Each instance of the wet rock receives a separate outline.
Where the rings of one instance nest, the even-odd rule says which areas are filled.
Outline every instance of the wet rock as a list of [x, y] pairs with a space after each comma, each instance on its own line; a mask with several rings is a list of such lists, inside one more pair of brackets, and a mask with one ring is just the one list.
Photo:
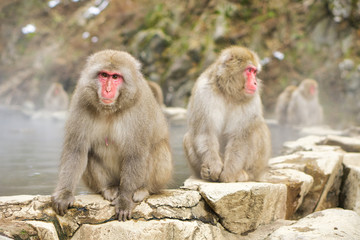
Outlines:
[[284, 219], [286, 214], [286, 186], [282, 184], [260, 183], [251, 182], [231, 183], [210, 183], [195, 179], [187, 179], [184, 184], [185, 188], [195, 189], [197, 188], [203, 197], [217, 215], [220, 216], [220, 222], [225, 228], [231, 232], [239, 234], [254, 230], [261, 224], [266, 224], [278, 219]]
[[289, 226], [285, 226], [281, 227], [271, 234], [266, 240], [279, 239], [360, 239], [360, 216], [353, 211], [341, 209], [328, 209], [322, 211], [313, 213], [293, 224]]

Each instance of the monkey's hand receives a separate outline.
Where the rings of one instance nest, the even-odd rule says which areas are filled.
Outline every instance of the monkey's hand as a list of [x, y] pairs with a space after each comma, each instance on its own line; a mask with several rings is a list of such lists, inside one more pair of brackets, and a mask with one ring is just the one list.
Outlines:
[[73, 196], [72, 192], [68, 191], [59, 191], [61, 192], [57, 192], [52, 195], [52, 206], [55, 212], [59, 215], [63, 216], [67, 211], [70, 206], [72, 206], [75, 200], [74, 196]]
[[218, 180], [223, 168], [223, 163], [220, 161], [207, 161], [203, 163], [201, 167], [201, 173], [200, 171], [201, 177], [201, 178], [205, 180], [216, 181]]
[[121, 194], [120, 196], [115, 199], [112, 203], [112, 205], [115, 205], [115, 218], [119, 220], [119, 221], [123, 221], [131, 219], [131, 217], [132, 211], [134, 207], [134, 203], [130, 194], [130, 197], [125, 196]]

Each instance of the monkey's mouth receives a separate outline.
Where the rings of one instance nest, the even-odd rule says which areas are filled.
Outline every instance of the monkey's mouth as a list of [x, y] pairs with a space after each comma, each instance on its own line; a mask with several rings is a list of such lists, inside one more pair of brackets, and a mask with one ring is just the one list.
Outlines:
[[249, 89], [245, 88], [245, 91], [246, 93], [251, 95], [255, 93], [256, 91], [256, 89]]
[[104, 98], [102, 98], [100, 99], [102, 103], [107, 104], [105, 105], [112, 104], [114, 101], [114, 99]]

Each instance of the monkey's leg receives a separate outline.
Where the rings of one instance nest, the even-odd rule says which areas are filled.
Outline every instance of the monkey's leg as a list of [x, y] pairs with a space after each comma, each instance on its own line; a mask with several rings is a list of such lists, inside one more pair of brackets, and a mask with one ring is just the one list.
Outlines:
[[150, 172], [148, 178], [148, 189], [150, 193], [157, 193], [160, 189], [165, 187], [172, 175], [173, 165], [171, 153], [169, 144], [167, 140], [163, 139], [156, 144], [152, 149], [149, 157], [150, 163], [149, 162]]
[[149, 191], [145, 188], [141, 188], [137, 190], [136, 190], [134, 194], [133, 195], [133, 201], [136, 202], [140, 202], [146, 198], [150, 195]]
[[210, 134], [205, 134], [196, 137], [195, 141], [193, 146], [196, 152], [199, 157], [199, 164], [201, 164], [201, 168], [200, 172], [201, 178], [206, 180], [213, 181], [218, 181], [221, 173], [223, 169], [223, 163], [219, 153], [219, 143], [216, 137]]
[[89, 157], [88, 165], [84, 174], [83, 179], [86, 185], [96, 193], [101, 193], [105, 200], [112, 201], [119, 195], [119, 179], [117, 180], [110, 176], [108, 172], [104, 168], [101, 164], [101, 162], [91, 157]]
[[246, 163], [251, 156], [249, 154], [249, 147], [246, 141], [244, 141], [239, 138], [235, 137], [236, 138], [230, 139], [225, 149], [224, 160], [224, 167], [222, 172], [220, 176], [220, 182], [240, 182], [249, 180], [249, 176], [246, 170]]
[[188, 133], [186, 133], [184, 137], [183, 144], [185, 155], [192, 170], [196, 177], [200, 178], [201, 164], [200, 160], [197, 156], [195, 151], [193, 147], [192, 141], [190, 139], [190, 134]]

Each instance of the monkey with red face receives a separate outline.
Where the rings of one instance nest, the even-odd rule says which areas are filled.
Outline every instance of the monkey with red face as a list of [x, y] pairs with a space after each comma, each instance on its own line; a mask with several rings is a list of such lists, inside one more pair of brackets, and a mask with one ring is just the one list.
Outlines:
[[264, 171], [271, 153], [270, 132], [263, 118], [262, 105], [259, 92], [260, 82], [255, 76], [260, 70], [260, 66], [258, 56], [247, 48], [234, 46], [223, 50], [218, 58], [198, 79], [193, 89], [188, 108], [188, 131], [185, 135], [183, 143], [187, 159], [196, 176], [206, 180], [225, 182], [232, 182], [258, 180]]
[[284, 124], [285, 123], [296, 126], [308, 126], [321, 124], [323, 121], [323, 111], [322, 107], [319, 102], [318, 95], [318, 85], [316, 81], [312, 79], [304, 79], [298, 87], [294, 86], [288, 86], [279, 96], [277, 100], [276, 107], [276, 116], [280, 124]]
[[100, 194], [115, 205], [116, 218], [120, 220], [130, 219], [134, 203], [142, 200], [150, 194], [155, 193], [165, 186], [171, 176], [172, 170], [172, 161], [169, 144], [167, 123], [159, 105], [156, 101], [147, 83], [140, 72], [140, 63], [128, 53], [120, 51], [106, 50], [90, 56], [77, 84], [70, 106], [69, 115], [65, 128], [65, 139], [61, 159], [58, 184], [52, 197], [53, 208], [58, 214], [63, 215], [67, 212], [68, 207], [74, 203], [74, 190], [81, 177], [87, 186], [95, 192]]

